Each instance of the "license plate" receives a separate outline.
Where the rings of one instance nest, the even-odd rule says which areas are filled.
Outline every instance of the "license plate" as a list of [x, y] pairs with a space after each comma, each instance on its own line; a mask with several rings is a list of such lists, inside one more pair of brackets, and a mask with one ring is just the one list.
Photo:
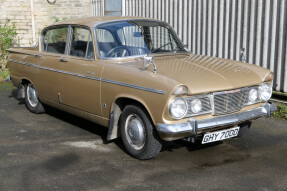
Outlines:
[[238, 134], [240, 127], [234, 127], [232, 128], [223, 130], [209, 133], [206, 133], [203, 138], [202, 143], [203, 144], [209, 143], [222, 140], [234, 137], [236, 137]]

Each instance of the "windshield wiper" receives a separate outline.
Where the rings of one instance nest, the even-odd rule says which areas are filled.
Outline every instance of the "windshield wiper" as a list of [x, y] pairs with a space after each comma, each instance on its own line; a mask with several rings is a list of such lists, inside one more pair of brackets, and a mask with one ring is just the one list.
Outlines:
[[152, 53], [156, 52], [162, 48], [170, 44], [171, 44], [173, 43], [169, 42], [167, 43], [152, 51], [150, 52]]
[[181, 51], [186, 51], [186, 49], [184, 49], [188, 46], [186, 45], [180, 45], [182, 46], [177, 46], [174, 52]]

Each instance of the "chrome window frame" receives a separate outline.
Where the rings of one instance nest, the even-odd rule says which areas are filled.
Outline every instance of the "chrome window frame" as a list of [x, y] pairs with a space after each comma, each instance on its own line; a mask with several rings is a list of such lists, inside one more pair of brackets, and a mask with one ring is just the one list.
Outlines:
[[[90, 27], [84, 25], [72, 24], [58, 24], [60, 25], [55, 25], [49, 26], [45, 28], [41, 31], [40, 41], [39, 46], [40, 44], [39, 51], [45, 53], [54, 54], [58, 56], [69, 56], [73, 58], [78, 58], [76, 59], [83, 60], [92, 61], [96, 60], [95, 49], [95, 47], [93, 41], [93, 32]], [[76, 27], [83, 28], [89, 30], [91, 39], [91, 41], [93, 44], [93, 46], [94, 58], [81, 57], [77, 56], [70, 55], [71, 41], [72, 41], [71, 39], [72, 31], [73, 33], [72, 27]], [[49, 51], [44, 50], [43, 44], [44, 38], [44, 32], [48, 31], [49, 30], [58, 28], [62, 28], [64, 27], [68, 27], [67, 36], [65, 48], [65, 52], [63, 53], [47, 52]]]

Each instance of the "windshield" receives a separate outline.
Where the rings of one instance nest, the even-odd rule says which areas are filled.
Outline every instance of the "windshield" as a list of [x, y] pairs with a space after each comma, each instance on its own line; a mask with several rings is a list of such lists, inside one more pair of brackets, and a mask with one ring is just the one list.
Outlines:
[[99, 57], [106, 58], [120, 57], [135, 56], [143, 55], [153, 53], [162, 53], [180, 51], [186, 51], [182, 43], [177, 36], [173, 30], [165, 23], [161, 22], [151, 21], [134, 20], [132, 21], [123, 21], [104, 24], [97, 26], [96, 31], [96, 35], [99, 52]]

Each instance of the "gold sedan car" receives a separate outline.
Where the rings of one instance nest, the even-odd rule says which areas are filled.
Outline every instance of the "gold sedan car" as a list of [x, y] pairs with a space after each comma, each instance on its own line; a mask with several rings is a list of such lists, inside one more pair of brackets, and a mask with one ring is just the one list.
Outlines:
[[252, 120], [264, 116], [269, 118], [276, 109], [275, 105], [268, 102], [272, 94], [272, 86], [273, 74], [270, 70], [250, 64], [246, 64], [241, 62], [194, 54], [188, 51], [170, 25], [164, 22], [152, 19], [132, 17], [90, 17], [63, 21], [42, 29], [38, 45], [31, 48], [9, 48], [9, 66], [13, 83], [18, 89], [18, 98], [25, 98], [27, 108], [34, 113], [43, 113], [48, 105], [92, 121], [108, 128], [107, 140], [111, 140], [121, 137], [127, 152], [132, 156], [139, 159], [149, 159], [155, 157], [161, 150], [163, 141], [182, 139], [189, 141], [199, 141], [203, 144], [239, 136], [249, 128]]

